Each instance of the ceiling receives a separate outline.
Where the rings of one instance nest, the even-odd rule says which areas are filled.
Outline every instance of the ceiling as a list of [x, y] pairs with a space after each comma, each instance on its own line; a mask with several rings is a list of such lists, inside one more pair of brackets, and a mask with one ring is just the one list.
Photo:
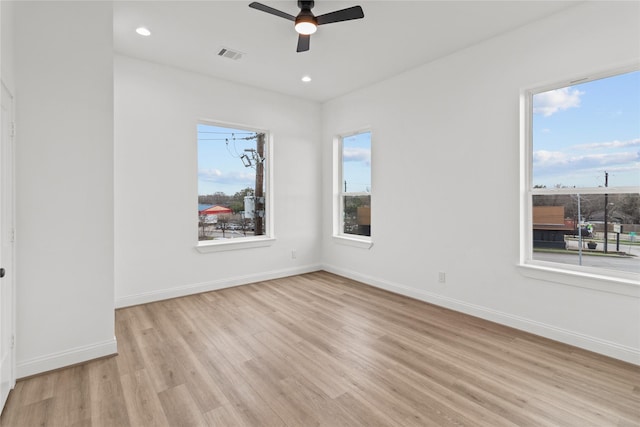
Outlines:
[[[184, 69], [239, 83], [319, 102], [323, 102], [376, 82], [557, 12], [580, 2], [572, 1], [365, 1], [361, 0], [343, 1], [318, 0], [312, 12], [317, 15], [361, 4], [365, 14], [364, 19], [321, 26], [311, 38], [310, 52], [296, 53], [297, 36], [292, 22], [248, 7], [250, 0], [226, 1], [114, 1], [114, 49], [118, 53]], [[260, 2], [295, 16], [299, 11], [296, 0], [282, 1], [265, 0]], [[244, 53], [240, 60], [228, 59], [217, 55], [222, 47]], [[141, 25], [153, 31], [150, 37], [142, 37], [134, 31]], [[307, 84], [301, 81], [302, 75], [309, 75], [313, 80]]]

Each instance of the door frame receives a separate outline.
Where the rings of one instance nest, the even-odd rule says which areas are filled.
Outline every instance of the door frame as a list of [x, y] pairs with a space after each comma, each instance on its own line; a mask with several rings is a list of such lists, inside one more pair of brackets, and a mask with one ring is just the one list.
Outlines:
[[[10, 123], [0, 123], [0, 128], [8, 127], [8, 138], [4, 138], [4, 129], [0, 129], [0, 148], [2, 155], [0, 159], [2, 163], [0, 181], [0, 208], [1, 212], [0, 239], [7, 237], [10, 244], [6, 245], [9, 249], [9, 254], [3, 253], [3, 266], [8, 273], [2, 280], [9, 280], [11, 299], [10, 304], [11, 310], [9, 323], [11, 360], [8, 369], [9, 376], [8, 380], [10, 384], [9, 391], [15, 387], [16, 379], [16, 348], [15, 344], [16, 322], [16, 294], [15, 223], [15, 175], [15, 96], [8, 86], [0, 78], [0, 88], [2, 92], [0, 96], [4, 97], [5, 91], [10, 101]], [[5, 396], [0, 396], [0, 413], [1, 413], [9, 393]], [[2, 230], [6, 224], [7, 230]]]

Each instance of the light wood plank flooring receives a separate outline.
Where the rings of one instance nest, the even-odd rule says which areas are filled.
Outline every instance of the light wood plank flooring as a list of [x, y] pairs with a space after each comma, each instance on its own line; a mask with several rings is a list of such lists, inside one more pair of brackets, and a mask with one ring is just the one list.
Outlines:
[[404, 426], [640, 426], [640, 371], [639, 367], [367, 286], [324, 272], [319, 272], [117, 310], [115, 322], [120, 355], [18, 381], [0, 420], [2, 426]]

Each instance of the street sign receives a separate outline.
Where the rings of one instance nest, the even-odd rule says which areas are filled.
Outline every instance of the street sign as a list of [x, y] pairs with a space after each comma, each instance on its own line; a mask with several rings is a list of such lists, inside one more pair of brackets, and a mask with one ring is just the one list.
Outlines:
[[622, 232], [622, 228], [621, 224], [613, 224], [613, 232], [617, 233], [621, 233]]

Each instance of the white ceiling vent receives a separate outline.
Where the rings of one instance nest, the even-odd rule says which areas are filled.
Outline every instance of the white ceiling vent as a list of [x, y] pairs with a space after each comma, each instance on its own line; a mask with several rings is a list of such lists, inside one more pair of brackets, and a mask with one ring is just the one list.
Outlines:
[[218, 53], [218, 56], [234, 60], [237, 60], [241, 59], [244, 54], [238, 51], [235, 51], [231, 49], [227, 48], [221, 48]]

